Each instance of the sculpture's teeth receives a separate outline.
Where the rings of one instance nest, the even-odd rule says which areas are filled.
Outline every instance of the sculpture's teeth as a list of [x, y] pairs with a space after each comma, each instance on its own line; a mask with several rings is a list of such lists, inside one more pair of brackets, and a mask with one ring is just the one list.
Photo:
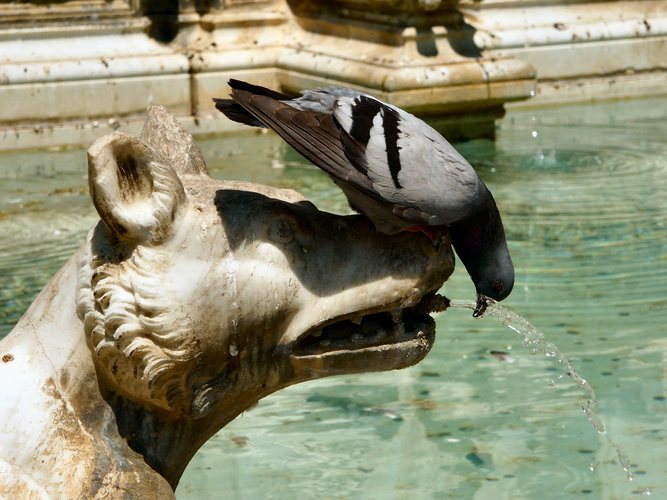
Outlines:
[[389, 312], [390, 315], [394, 324], [397, 324], [401, 322], [401, 317], [402, 311], [399, 309], [397, 309]]
[[313, 330], [310, 335], [314, 337], [320, 337], [322, 334], [322, 329], [316, 329], [318, 330]]
[[405, 329], [404, 324], [402, 320], [402, 310], [398, 309], [389, 313], [391, 317], [393, 325], [392, 331], [392, 335], [397, 336], [401, 336], [405, 333]]
[[350, 321], [353, 323], [357, 325], [361, 325], [364, 315], [358, 315], [350, 318]]

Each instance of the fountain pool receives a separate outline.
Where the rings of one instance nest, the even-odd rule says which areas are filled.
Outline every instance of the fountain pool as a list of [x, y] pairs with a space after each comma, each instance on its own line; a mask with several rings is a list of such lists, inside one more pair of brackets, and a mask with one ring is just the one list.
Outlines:
[[[526, 317], [562, 351], [597, 392], [600, 417], [610, 436], [629, 457], [635, 479], [628, 481], [612, 447], [595, 432], [580, 408], [585, 397], [573, 383], [549, 384], [562, 370], [545, 356], [533, 355], [513, 333], [489, 318], [474, 320], [466, 309], [451, 309], [437, 316], [437, 345], [420, 365], [398, 372], [331, 378], [294, 386], [268, 397], [214, 436], [191, 462], [176, 492], [179, 499], [316, 499], [474, 498], [479, 499], [621, 499], [644, 496], [667, 498], [667, 201], [667, 99], [643, 100], [510, 111], [498, 125], [497, 141], [474, 141], [457, 145], [492, 189], [502, 211], [517, 272], [515, 291], [503, 304]], [[81, 242], [86, 231], [97, 219], [87, 193], [85, 149], [3, 153], [0, 162], [0, 336], [8, 332], [42, 286]], [[328, 178], [266, 132], [200, 141], [214, 176], [249, 180], [297, 189], [328, 211], [347, 212], [345, 200]], [[443, 291], [449, 298], [474, 299], [474, 290], [461, 265]]]

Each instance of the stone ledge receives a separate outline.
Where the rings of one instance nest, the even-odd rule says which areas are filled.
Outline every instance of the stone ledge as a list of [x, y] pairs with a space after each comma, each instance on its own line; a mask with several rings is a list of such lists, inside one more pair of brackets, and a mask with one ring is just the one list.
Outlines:
[[667, 71], [651, 71], [638, 73], [630, 72], [613, 76], [591, 77], [584, 77], [565, 80], [550, 80], [540, 81], [535, 96], [527, 101], [517, 101], [507, 104], [507, 108], [524, 108], [557, 105], [568, 103], [604, 101], [617, 99], [638, 98], [650, 96], [667, 96]]
[[667, 90], [657, 82], [667, 69], [667, 2], [660, 0], [608, 1], [592, 2], [588, 1], [566, 2], [526, 0], [522, 1], [488, 0], [481, 3], [470, 0], [463, 0], [460, 5], [466, 21], [475, 27], [474, 42], [487, 56], [509, 57], [525, 62], [536, 69], [539, 81], [535, 100], [525, 105], [538, 105], [546, 103], [581, 101], [666, 94]]
[[[161, 18], [137, 16], [137, 7], [122, 0], [114, 0], [102, 24], [78, 21], [68, 25], [53, 20], [31, 27], [14, 23], [0, 33], [0, 99], [10, 104], [0, 109], [0, 134], [9, 139], [2, 142], [0, 149], [87, 141], [87, 122], [109, 123], [114, 127], [130, 125], [142, 117], [148, 104], [163, 104], [180, 116], [192, 116], [193, 133], [230, 130], [230, 125], [216, 116], [210, 98], [228, 95], [227, 80], [232, 77], [247, 79], [293, 93], [307, 87], [330, 85], [354, 86], [412, 111], [431, 115], [448, 114], [458, 118], [463, 112], [478, 113], [484, 117], [502, 115], [502, 103], [527, 98], [534, 92], [535, 72], [528, 64], [509, 57], [471, 57], [458, 53], [452, 39], [458, 31], [443, 26], [425, 26], [442, 18], [450, 25], [460, 17], [452, 6], [438, 6], [436, 18], [421, 3], [396, 4], [394, 7], [411, 15], [405, 18], [414, 25], [391, 25], [392, 15], [378, 18], [369, 6], [373, 2], [356, 2], [356, 20], [304, 18], [294, 10], [297, 1], [234, 2], [234, 5], [214, 9], [202, 16], [186, 5], [175, 19], [179, 29], [171, 44], [162, 44], [148, 37], [149, 25]], [[130, 5], [134, 6], [135, 14], [124, 19], [116, 15]], [[104, 9], [98, 0], [85, 0], [77, 3]], [[356, 30], [352, 38], [339, 38], [340, 30]], [[81, 141], [76, 140], [76, 130], [82, 131]], [[55, 132], [60, 126], [68, 131]]]
[[[471, 112], [481, 119], [501, 116], [504, 103], [516, 103], [538, 93], [534, 104], [666, 93], [659, 80], [667, 69], [664, 55], [667, 50], [667, 3], [658, 0], [557, 2], [548, 0], [461, 0], [457, 2], [373, 0], [286, 0], [229, 2], [202, 15], [185, 3], [176, 20], [181, 30], [171, 44], [160, 44], [146, 35], [154, 19], [139, 15], [137, 3], [126, 0], [82, 0], [48, 7], [18, 4], [0, 5], [0, 98], [5, 104], [0, 113], [0, 149], [62, 144], [89, 141], [84, 131], [79, 141], [74, 132], [90, 129], [90, 122], [116, 127], [140, 121], [148, 104], [163, 104], [192, 124], [192, 132], [205, 134], [237, 129], [215, 114], [209, 98], [228, 94], [227, 79], [235, 76], [290, 92], [331, 84], [353, 86], [425, 116], [449, 115], [454, 122]], [[534, 91], [538, 76], [542, 87]]]

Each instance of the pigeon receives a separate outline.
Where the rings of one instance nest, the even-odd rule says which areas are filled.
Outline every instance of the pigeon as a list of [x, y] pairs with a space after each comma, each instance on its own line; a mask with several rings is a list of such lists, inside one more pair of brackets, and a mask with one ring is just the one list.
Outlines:
[[490, 302], [488, 298], [499, 301], [507, 297], [514, 286], [514, 268], [507, 245], [501, 217], [492, 194], [469, 163], [437, 132], [423, 121], [399, 108], [356, 90], [342, 87], [330, 87], [303, 91], [300, 97], [292, 97], [267, 88], [232, 79], [228, 82], [232, 90], [230, 99], [213, 98], [216, 108], [230, 119], [247, 125], [272, 129], [304, 157], [327, 173], [345, 194], [351, 207], [369, 218], [379, 232], [394, 234], [404, 231], [418, 231], [425, 234], [436, 244], [448, 231], [452, 245], [475, 285], [477, 298], [473, 316], [481, 316]]

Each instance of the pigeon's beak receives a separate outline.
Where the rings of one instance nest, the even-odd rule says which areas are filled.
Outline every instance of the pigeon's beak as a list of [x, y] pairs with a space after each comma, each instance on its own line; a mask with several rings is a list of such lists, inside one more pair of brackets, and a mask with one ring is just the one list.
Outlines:
[[473, 313], [473, 317], [477, 318], [482, 316], [486, 310], [489, 304], [488, 297], [482, 294], [478, 294], [477, 303]]

